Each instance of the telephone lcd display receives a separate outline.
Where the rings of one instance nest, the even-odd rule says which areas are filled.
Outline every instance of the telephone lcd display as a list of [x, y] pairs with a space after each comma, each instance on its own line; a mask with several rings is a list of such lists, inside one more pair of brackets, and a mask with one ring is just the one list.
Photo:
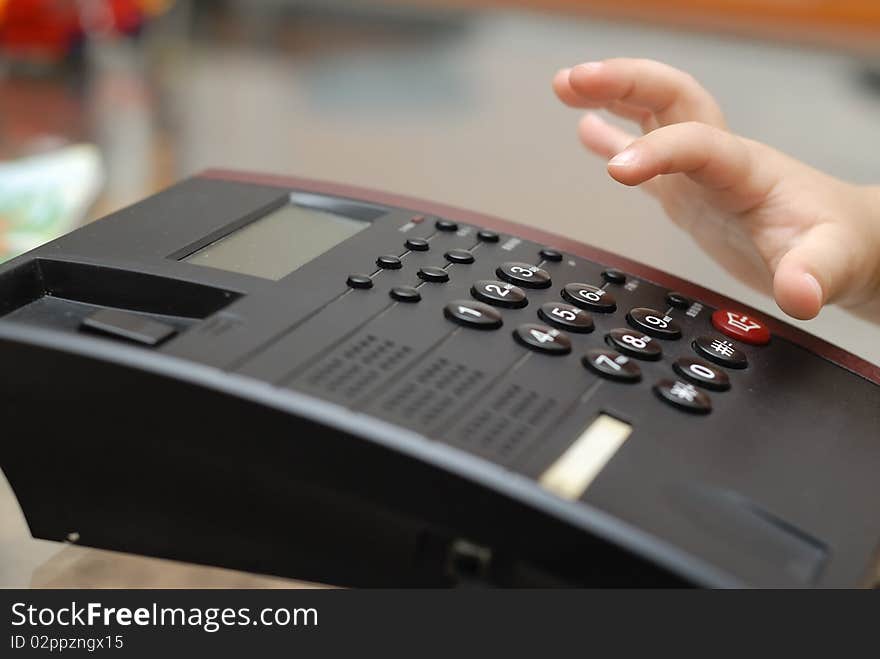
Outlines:
[[186, 256], [181, 260], [200, 265], [276, 280], [280, 279], [352, 236], [367, 228], [370, 222], [352, 219], [325, 211], [287, 204]]

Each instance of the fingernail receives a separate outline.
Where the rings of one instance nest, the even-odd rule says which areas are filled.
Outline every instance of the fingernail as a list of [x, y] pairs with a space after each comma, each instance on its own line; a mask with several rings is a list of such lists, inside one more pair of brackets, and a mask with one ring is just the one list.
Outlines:
[[811, 274], [805, 273], [803, 278], [805, 282], [815, 293], [817, 299], [820, 306], [824, 303], [824, 294], [821, 286], [816, 278]]
[[601, 68], [602, 62], [597, 61], [588, 62], [579, 64], [577, 68], [585, 69], [589, 72], [595, 71]]
[[637, 154], [634, 150], [626, 149], [613, 157], [608, 163], [609, 166], [620, 167], [626, 167], [631, 165], [637, 160]]

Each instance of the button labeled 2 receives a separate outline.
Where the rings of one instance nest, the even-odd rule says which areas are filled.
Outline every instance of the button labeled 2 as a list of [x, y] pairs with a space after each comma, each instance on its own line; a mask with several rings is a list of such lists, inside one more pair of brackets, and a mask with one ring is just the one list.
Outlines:
[[533, 350], [547, 354], [562, 355], [571, 352], [571, 341], [563, 332], [540, 324], [525, 324], [519, 326], [514, 332], [514, 338], [520, 343]]
[[485, 304], [468, 300], [455, 300], [446, 305], [444, 309], [444, 315], [450, 320], [464, 326], [476, 329], [484, 329], [488, 330], [500, 328], [502, 324], [502, 317], [496, 310]]
[[526, 306], [528, 302], [527, 298], [523, 290], [518, 287], [508, 283], [496, 280], [482, 280], [476, 282], [471, 289], [471, 294], [477, 299], [483, 302], [496, 306], [508, 308], [520, 308]]

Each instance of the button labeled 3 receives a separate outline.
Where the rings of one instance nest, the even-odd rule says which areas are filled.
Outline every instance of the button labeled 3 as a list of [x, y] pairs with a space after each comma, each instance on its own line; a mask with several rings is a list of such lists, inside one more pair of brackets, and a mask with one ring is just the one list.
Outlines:
[[547, 271], [530, 264], [521, 262], [506, 262], [496, 269], [497, 276], [506, 281], [529, 288], [548, 288], [551, 284], [551, 279], [550, 275]]

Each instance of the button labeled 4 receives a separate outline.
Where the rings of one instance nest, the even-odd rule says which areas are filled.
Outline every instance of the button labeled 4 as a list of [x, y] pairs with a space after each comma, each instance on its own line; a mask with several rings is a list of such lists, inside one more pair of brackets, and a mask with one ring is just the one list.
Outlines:
[[519, 326], [514, 332], [514, 338], [520, 343], [533, 350], [547, 354], [562, 355], [571, 352], [571, 342], [567, 335], [560, 331], [541, 324], [525, 324]]

